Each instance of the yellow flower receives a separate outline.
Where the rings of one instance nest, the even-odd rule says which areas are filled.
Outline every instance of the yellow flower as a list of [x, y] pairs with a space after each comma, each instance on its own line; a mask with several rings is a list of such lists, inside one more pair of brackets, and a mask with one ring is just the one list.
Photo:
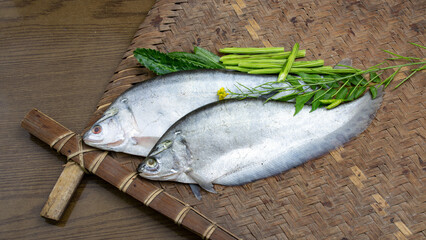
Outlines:
[[217, 94], [219, 98], [219, 100], [222, 100], [228, 95], [230, 94], [226, 92], [223, 86], [222, 88], [220, 88], [217, 92]]

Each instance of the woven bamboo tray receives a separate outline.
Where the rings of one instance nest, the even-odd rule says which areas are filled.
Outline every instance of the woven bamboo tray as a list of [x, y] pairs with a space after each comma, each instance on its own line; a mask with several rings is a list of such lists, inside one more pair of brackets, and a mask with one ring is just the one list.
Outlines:
[[[242, 186], [232, 187], [215, 186], [218, 194], [203, 193], [202, 201], [196, 200], [188, 186], [183, 184], [167, 182], [155, 183], [169, 193], [185, 201], [237, 235], [246, 239], [426, 239], [425, 164], [425, 89], [424, 73], [420, 73], [395, 91], [387, 91], [383, 104], [371, 126], [357, 138], [338, 150], [282, 174]], [[379, 49], [388, 49], [403, 55], [423, 57], [425, 52], [407, 43], [414, 42], [425, 45], [424, 30], [426, 21], [424, 16], [426, 3], [422, 1], [328, 1], [305, 0], [301, 1], [263, 1], [231, 0], [211, 1], [161, 0], [156, 3], [139, 29], [98, 105], [91, 123], [95, 121], [115, 98], [135, 83], [151, 78], [153, 74], [140, 66], [131, 54], [136, 47], [152, 48], [167, 52], [176, 51], [191, 51], [195, 44], [217, 53], [218, 48], [236, 46], [245, 47], [282, 46], [289, 50], [295, 42], [300, 43], [302, 49], [307, 49], [308, 60], [322, 58], [330, 66], [347, 57], [353, 58], [355, 67], [364, 68], [378, 63], [388, 56]], [[123, 154], [110, 154], [129, 169], [135, 169], [141, 159]]]

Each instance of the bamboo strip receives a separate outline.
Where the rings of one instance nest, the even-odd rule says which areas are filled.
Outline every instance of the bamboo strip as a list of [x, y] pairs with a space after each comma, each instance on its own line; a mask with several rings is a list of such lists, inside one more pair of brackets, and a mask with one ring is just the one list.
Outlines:
[[21, 126], [35, 136], [51, 146], [62, 154], [68, 157], [73, 161], [87, 168], [97, 166], [95, 174], [126, 193], [181, 225], [197, 234], [205, 239], [240, 239], [225, 228], [220, 226], [184, 202], [170, 195], [159, 188], [138, 176], [124, 167], [118, 162], [103, 151], [88, 147], [82, 143], [80, 136], [75, 134], [71, 135], [71, 131], [38, 110], [34, 109], [27, 114], [22, 122]]

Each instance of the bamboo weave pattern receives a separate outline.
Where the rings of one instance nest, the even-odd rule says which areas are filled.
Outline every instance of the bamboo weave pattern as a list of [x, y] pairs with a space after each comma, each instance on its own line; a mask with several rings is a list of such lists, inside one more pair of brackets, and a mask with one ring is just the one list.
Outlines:
[[[192, 195], [190, 188], [182, 184], [170, 183], [160, 183], [166, 191], [208, 214], [217, 222], [245, 239], [389, 239], [426, 239], [426, 211], [424, 203], [425, 165], [425, 88], [424, 75], [419, 74], [395, 91], [387, 91], [382, 108], [370, 127], [355, 140], [331, 153], [280, 175], [238, 187], [216, 187], [219, 194], [210, 194], [203, 192], [203, 199], [200, 203]], [[295, 1], [226, 0], [220, 1], [158, 0], [138, 31], [98, 105], [92, 121], [96, 120], [111, 102], [120, 94], [134, 84], [152, 77], [152, 73], [140, 67], [132, 55], [133, 50], [138, 47], [152, 48], [167, 52], [176, 51], [191, 51], [193, 45], [199, 45], [216, 53], [219, 48], [236, 46], [243, 47], [284, 46], [287, 50], [297, 41], [307, 52], [308, 60], [325, 59], [327, 65], [333, 65], [346, 56], [352, 58], [356, 67], [363, 68], [375, 65], [388, 56], [379, 49], [388, 49], [403, 55], [422, 57], [425, 52], [407, 43], [413, 42], [425, 45], [424, 30], [426, 21], [424, 17], [425, 1], [315, 1], [311, 0]], [[121, 154], [114, 154], [125, 166], [133, 170], [140, 161]]]

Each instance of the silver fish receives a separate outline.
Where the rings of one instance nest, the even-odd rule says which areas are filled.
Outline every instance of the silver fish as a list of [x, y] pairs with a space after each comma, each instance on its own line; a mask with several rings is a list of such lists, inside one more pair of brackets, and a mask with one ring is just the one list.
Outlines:
[[139, 83], [118, 97], [105, 112], [103, 116], [84, 134], [83, 140], [88, 145], [106, 150], [129, 153], [135, 155], [146, 156], [158, 140], [172, 124], [188, 113], [200, 107], [218, 100], [216, 93], [222, 87], [237, 91], [235, 84], [240, 83], [248, 87], [254, 87], [267, 82], [275, 81], [277, 76], [257, 75], [250, 75], [243, 73], [215, 70], [198, 70], [196, 71], [184, 71], [161, 76]]
[[322, 155], [347, 142], [365, 130], [371, 122], [380, 106], [382, 99], [383, 92], [381, 88], [375, 100], [368, 94], [352, 102], [344, 104], [332, 110], [322, 108], [310, 113], [311, 106], [306, 106], [294, 117], [294, 104], [289, 103], [269, 102], [265, 104], [263, 101], [255, 99], [241, 101], [235, 100], [227, 100], [202, 107], [185, 116], [172, 126], [160, 139], [148, 156], [138, 167], [138, 171], [141, 176], [152, 180], [171, 181], [192, 184], [197, 184], [208, 191], [215, 192], [212, 184], [229, 185], [239, 185], [278, 174]]

